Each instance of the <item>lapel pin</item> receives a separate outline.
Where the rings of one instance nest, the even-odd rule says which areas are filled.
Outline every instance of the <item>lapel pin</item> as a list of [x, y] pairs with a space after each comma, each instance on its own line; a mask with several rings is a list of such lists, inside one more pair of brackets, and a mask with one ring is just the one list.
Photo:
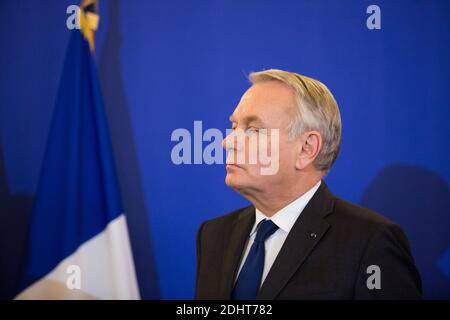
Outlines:
[[310, 237], [313, 238], [317, 238], [317, 234], [315, 233], [310, 233]]

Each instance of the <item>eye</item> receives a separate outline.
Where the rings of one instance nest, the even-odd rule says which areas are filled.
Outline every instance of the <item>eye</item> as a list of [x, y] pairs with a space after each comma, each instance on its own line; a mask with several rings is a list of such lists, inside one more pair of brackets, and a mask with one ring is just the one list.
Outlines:
[[246, 131], [247, 134], [255, 134], [259, 132], [259, 128], [251, 127], [249, 127]]

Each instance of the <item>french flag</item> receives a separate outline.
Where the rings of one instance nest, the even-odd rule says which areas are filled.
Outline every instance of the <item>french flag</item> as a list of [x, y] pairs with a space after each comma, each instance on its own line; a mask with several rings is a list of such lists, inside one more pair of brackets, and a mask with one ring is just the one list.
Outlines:
[[[122, 205], [102, 97], [93, 56], [93, 33], [96, 26], [89, 23], [89, 17], [96, 18], [86, 5], [80, 11], [81, 29], [72, 29], [67, 51], [36, 195], [29, 232], [28, 250], [21, 283], [16, 299], [140, 299], [127, 225], [127, 220]], [[45, 82], [45, 74], [41, 80]], [[82, 1], [88, 3], [93, 1]]]

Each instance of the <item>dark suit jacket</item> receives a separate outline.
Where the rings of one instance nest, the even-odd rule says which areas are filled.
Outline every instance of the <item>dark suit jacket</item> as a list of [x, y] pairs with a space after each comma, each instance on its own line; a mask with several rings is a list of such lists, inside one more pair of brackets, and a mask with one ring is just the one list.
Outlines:
[[[257, 299], [415, 299], [421, 297], [421, 280], [413, 259], [406, 236], [398, 226], [380, 215], [335, 197], [322, 181], [321, 185], [296, 221], [258, 293]], [[229, 299], [247, 240], [255, 219], [255, 207], [249, 206], [212, 220], [204, 222], [199, 229], [197, 237], [197, 262], [196, 299]], [[366, 269], [371, 265], [379, 266], [381, 289], [369, 289], [366, 282], [374, 272]]]

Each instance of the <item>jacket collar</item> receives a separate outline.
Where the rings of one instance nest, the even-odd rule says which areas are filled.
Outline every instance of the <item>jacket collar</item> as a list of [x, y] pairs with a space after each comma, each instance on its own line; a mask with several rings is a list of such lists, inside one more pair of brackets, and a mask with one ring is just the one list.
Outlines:
[[[334, 205], [334, 197], [322, 179], [321, 185], [304, 209], [301, 215], [294, 224], [266, 278], [257, 296], [257, 299], [274, 299], [288, 282], [293, 275], [300, 267], [326, 232], [330, 226], [324, 218], [332, 213]], [[230, 297], [234, 282], [247, 240], [255, 221], [255, 208], [251, 206], [243, 209], [236, 220], [226, 243], [225, 253], [222, 273], [221, 292], [223, 299], [229, 299]]]

